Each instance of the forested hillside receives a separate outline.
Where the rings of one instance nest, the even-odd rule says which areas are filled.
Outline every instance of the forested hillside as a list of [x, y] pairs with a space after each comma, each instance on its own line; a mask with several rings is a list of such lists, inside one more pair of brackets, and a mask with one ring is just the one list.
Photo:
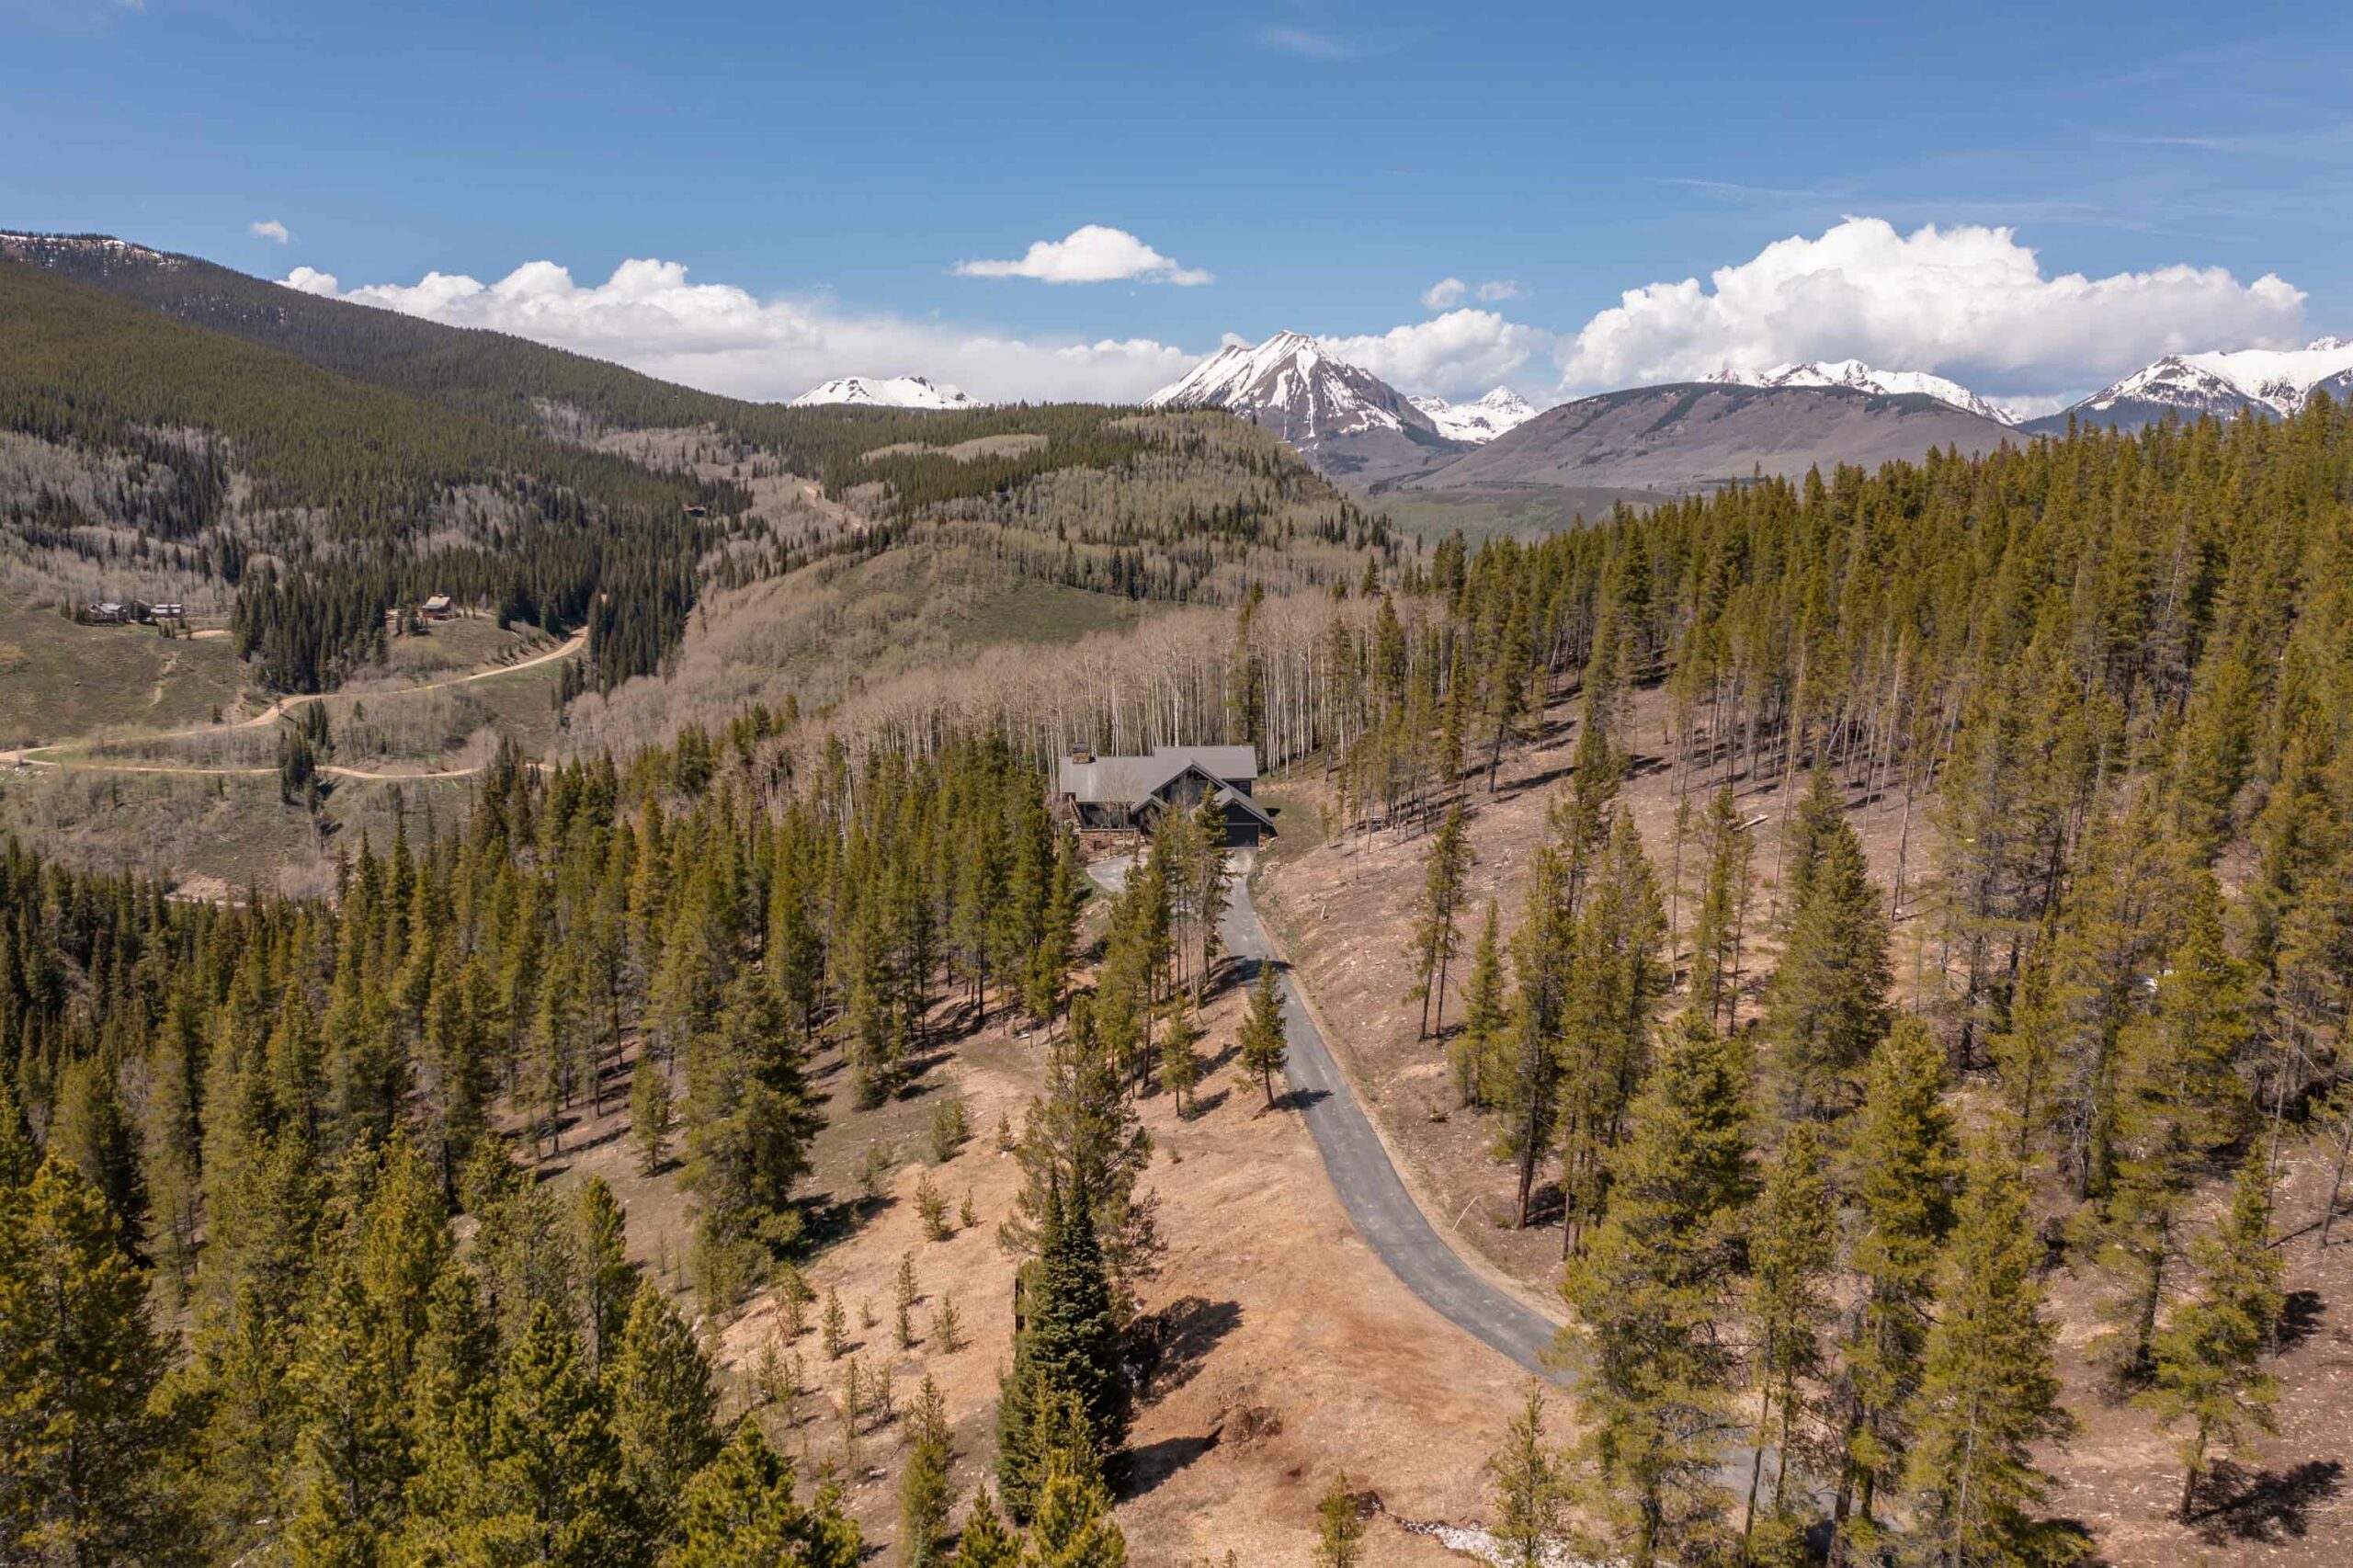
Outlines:
[[[818, 1071], [841, 1074], [843, 1111], [891, 1104], [994, 1011], [1047, 1024], [1010, 1246], [1031, 1258], [999, 1426], [998, 1496], [1055, 1551], [1108, 1539], [1139, 1327], [1136, 1096], [1193, 1088], [1188, 1015], [1214, 965], [1215, 857], [1175, 831], [1082, 952], [1076, 848], [1045, 817], [1043, 766], [1070, 744], [1242, 740], [1323, 790], [1333, 828], [1427, 835], [1427, 900], [1414, 944], [1444, 1064], [1516, 1177], [1519, 1225], [1557, 1225], [1574, 1454], [1527, 1438], [1497, 1477], [1545, 1531], [1643, 1562], [1791, 1562], [1820, 1525], [1835, 1559], [2052, 1563], [2098, 1544], [2044, 1506], [2070, 1432], [2047, 1297], [2061, 1269], [2101, 1298], [2103, 1386], [2182, 1441], [2181, 1514], [2196, 1517], [2221, 1456], [2253, 1452], [2270, 1413], [2284, 1306], [2275, 1179], [2297, 1153], [2351, 1126], [2340, 1044], [2353, 965], [2353, 420], [2324, 396], [2291, 421], [2164, 427], [1748, 487], [1539, 540], [1409, 551], [1271, 443], [1227, 419], [1066, 409], [914, 416], [815, 411], [761, 452], [863, 508], [849, 541], [756, 575], [848, 572], [892, 551], [953, 545], [1029, 582], [1209, 607], [812, 700], [754, 704], [660, 747], [487, 773], [471, 818], [431, 842], [353, 846], [335, 898], [187, 903], [160, 883], [69, 872], [14, 847], [0, 867], [0, 1348], [19, 1397], [0, 1409], [6, 1552], [33, 1562], [722, 1562], [747, 1518], [815, 1563], [850, 1561], [838, 1501], [748, 1426], [722, 1449], [710, 1370], [669, 1294], [630, 1278], [594, 1187], [567, 1213], [527, 1170], [620, 1096], [650, 1172], [677, 1153], [704, 1327], [785, 1297], [858, 1218], [804, 1190]], [[642, 564], [644, 625], [683, 624], [704, 547], [737, 525], [728, 483], [656, 472], [150, 316], [80, 285], [0, 266], [0, 299], [38, 324], [6, 346], [11, 428], [177, 468], [155, 491], [203, 495], [246, 473], [274, 535], [197, 521], [189, 548], [267, 540], [243, 565], [239, 625], [267, 652], [327, 554], [304, 520], [320, 509], [375, 519], [379, 574], [474, 561], [563, 611], [570, 584], [616, 592], [597, 550]], [[1463, 907], [1461, 851], [1504, 767], [1566, 701], [1575, 734], [1538, 845], [1516, 858], [1510, 921]], [[476, 542], [425, 556], [419, 476], [524, 507]], [[1894, 886], [1873, 881], [1847, 808], [1895, 796], [1906, 803]], [[1666, 865], [1633, 830], [1628, 791], [1664, 774], [1684, 813]], [[937, 1464], [904, 1539], [947, 1540]], [[1281, 1033], [1258, 1011], [1243, 1058], [1272, 1074]], [[671, 645], [604, 627], [631, 674]]]

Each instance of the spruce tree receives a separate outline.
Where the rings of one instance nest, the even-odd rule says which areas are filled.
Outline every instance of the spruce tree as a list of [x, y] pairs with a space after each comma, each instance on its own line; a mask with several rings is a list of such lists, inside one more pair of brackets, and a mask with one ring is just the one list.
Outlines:
[[631, 1138], [638, 1152], [639, 1174], [650, 1176], [660, 1173], [666, 1162], [674, 1122], [673, 1097], [668, 1076], [650, 1049], [642, 1049], [632, 1072], [630, 1104]]
[[625, 1480], [651, 1534], [658, 1540], [669, 1535], [670, 1512], [687, 1482], [713, 1457], [720, 1446], [716, 1422], [719, 1403], [709, 1359], [668, 1297], [654, 1280], [640, 1281], [606, 1375], [610, 1387], [611, 1426]]
[[755, 1420], [741, 1420], [719, 1455], [690, 1480], [677, 1497], [675, 1543], [661, 1558], [662, 1568], [772, 1568], [788, 1562], [797, 1568], [857, 1568], [866, 1555], [861, 1532], [842, 1509], [838, 1488], [828, 1485], [807, 1504], [797, 1498], [795, 1467], [775, 1451]]
[[167, 1351], [151, 1325], [143, 1278], [127, 1256], [118, 1217], [77, 1167], [52, 1155], [22, 1187], [0, 1187], [0, 1555], [14, 1561], [85, 1565], [139, 1561], [173, 1540], [176, 1499], [165, 1491], [158, 1463], [166, 1432], [153, 1400], [165, 1370]]
[[1284, 1069], [1287, 1049], [1282, 1001], [1275, 961], [1262, 958], [1239, 1039], [1238, 1064], [1244, 1072], [1260, 1076], [1267, 1109], [1274, 1107], [1273, 1078]]
[[961, 1533], [949, 1568], [1019, 1568], [1022, 1543], [994, 1506], [984, 1487], [979, 1491]]
[[646, 1530], [612, 1433], [606, 1398], [583, 1364], [574, 1331], [542, 1301], [499, 1376], [490, 1412], [483, 1490], [490, 1508], [457, 1542], [460, 1560], [526, 1561], [561, 1568], [602, 1568], [642, 1562], [648, 1558]]
[[1636, 1568], [1648, 1568], [1721, 1502], [1713, 1477], [1723, 1438], [1733, 1427], [1733, 1364], [1716, 1326], [1729, 1315], [1751, 1181], [1747, 1171], [1749, 1071], [1745, 1044], [1719, 1036], [1700, 1015], [1690, 1012], [1669, 1034], [1655, 1069], [1630, 1111], [1631, 1133], [1614, 1159], [1608, 1213], [1561, 1287], [1578, 1321], [1560, 1333], [1560, 1352], [1579, 1372], [1578, 1388], [1590, 1428], [1583, 1451], [1618, 1523], [1620, 1541]]
[[2050, 1479], [2034, 1465], [2033, 1445], [2071, 1432], [2074, 1423], [2059, 1406], [2060, 1385], [2053, 1356], [2054, 1330], [2043, 1317], [2034, 1236], [2020, 1174], [2007, 1150], [1989, 1139], [1973, 1151], [1945, 1261], [1934, 1324], [1927, 1335], [1919, 1383], [1909, 1415], [1911, 1436], [1906, 1474], [1922, 1499], [1915, 1530], [1937, 1559], [1952, 1564], [2043, 1561], [2039, 1544], [2047, 1535], [2031, 1512], [2047, 1493]]
[[1434, 1009], [1442, 1032], [1446, 973], [1459, 946], [1458, 922], [1465, 895], [1464, 880], [1476, 857], [1469, 840], [1464, 807], [1458, 801], [1432, 837], [1426, 862], [1424, 896], [1413, 935], [1418, 967], [1416, 983], [1408, 999], [1421, 1002], [1418, 1039], [1427, 1039]]
[[2153, 1387], [2141, 1397], [2163, 1427], [2188, 1426], [2179, 1444], [2185, 1476], [2177, 1514], [2186, 1521], [2194, 1517], [2198, 1492], [2215, 1449], [2242, 1449], [2254, 1434], [2275, 1432], [2276, 1379], [2261, 1370], [2261, 1358], [2284, 1306], [2281, 1284], [2283, 1259], [2270, 1244], [2270, 1177], [2267, 1154], [2258, 1145], [2242, 1163], [2229, 1209], [2213, 1231], [2193, 1248], [2198, 1288], [2154, 1338]]
[[953, 1456], [943, 1396], [932, 1379], [926, 1376], [912, 1409], [909, 1424], [909, 1449], [902, 1472], [898, 1545], [901, 1568], [947, 1568], [949, 1559], [949, 1521], [955, 1501], [950, 1474]]
[[1822, 1369], [1821, 1332], [1832, 1317], [1829, 1278], [1836, 1260], [1836, 1218], [1818, 1131], [1810, 1121], [1787, 1126], [1752, 1214], [1748, 1238], [1747, 1313], [1755, 1344], [1751, 1371], [1756, 1400], [1753, 1459], [1744, 1520], [1744, 1540], [1753, 1536], [1767, 1449], [1778, 1450], [1768, 1514], [1778, 1519], [1785, 1506], [1790, 1471], [1797, 1457], [1806, 1412], [1805, 1383]]
[[1802, 835], [1790, 876], [1794, 893], [1784, 951], [1768, 991], [1764, 1023], [1788, 1115], [1807, 1116], [1844, 1110], [1849, 1103], [1847, 1086], [1888, 1027], [1885, 995], [1891, 980], [1886, 915], [1881, 896], [1869, 880], [1863, 852], [1852, 827], [1838, 813]]
[[1112, 1498], [1101, 1480], [1082, 1459], [1059, 1450], [1049, 1458], [1039, 1488], [1023, 1568], [1125, 1568], [1128, 1561], [1124, 1538], [1113, 1516]]
[[1561, 1537], [1568, 1494], [1563, 1456], [1546, 1443], [1543, 1385], [1531, 1378], [1521, 1410], [1507, 1423], [1504, 1443], [1487, 1460], [1495, 1520], [1492, 1530], [1504, 1553], [1507, 1568], [1542, 1568]]
[[1489, 899], [1466, 990], [1463, 1027], [1449, 1047], [1457, 1094], [1463, 1105], [1483, 1108], [1492, 1104], [1502, 1069], [1500, 1058], [1509, 1020], [1509, 1010], [1499, 930], [1499, 912], [1495, 901]]
[[1051, 1192], [1037, 1260], [1025, 1267], [1018, 1291], [1018, 1324], [1012, 1363], [1000, 1389], [998, 1494], [1015, 1518], [1026, 1519], [1036, 1506], [1050, 1458], [1057, 1446], [1077, 1446], [1094, 1465], [1112, 1467], [1125, 1444], [1131, 1392], [1120, 1359], [1120, 1337], [1108, 1274], [1097, 1241], [1092, 1211], [1082, 1188], [1065, 1201], [1058, 1186]]
[[1841, 1363], [1835, 1390], [1840, 1470], [1833, 1505], [1832, 1561], [1842, 1562], [1850, 1544], [1870, 1549], [1877, 1540], [1876, 1498], [1880, 1485], [1899, 1476], [1909, 1433], [1907, 1413], [1920, 1376], [1922, 1353], [1934, 1298], [1937, 1261], [1952, 1220], [1961, 1163], [1949, 1113], [1944, 1104], [1944, 1054], [1923, 1023], [1901, 1017], [1867, 1066], [1863, 1101], [1851, 1120], [1847, 1153], [1852, 1237], [1845, 1266], [1855, 1278], [1855, 1298], [1837, 1335]]

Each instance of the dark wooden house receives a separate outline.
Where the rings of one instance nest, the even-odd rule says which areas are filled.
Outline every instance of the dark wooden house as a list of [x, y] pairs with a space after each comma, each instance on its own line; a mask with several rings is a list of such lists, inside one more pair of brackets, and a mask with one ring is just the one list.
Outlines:
[[1271, 817], [1252, 797], [1258, 767], [1255, 749], [1247, 745], [1157, 746], [1150, 756], [1101, 756], [1083, 750], [1062, 759], [1057, 778], [1057, 803], [1081, 832], [1137, 833], [1149, 835], [1165, 812], [1194, 811], [1205, 795], [1213, 797], [1222, 812], [1228, 847], [1254, 847], [1276, 833]]

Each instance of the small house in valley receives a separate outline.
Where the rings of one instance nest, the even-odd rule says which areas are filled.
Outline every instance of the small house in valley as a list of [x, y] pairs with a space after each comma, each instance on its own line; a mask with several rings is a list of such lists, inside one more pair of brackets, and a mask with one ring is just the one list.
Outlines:
[[427, 620], [444, 620], [449, 619], [453, 612], [452, 599], [447, 595], [435, 595], [425, 599], [420, 606], [421, 616]]
[[1081, 833], [1151, 835], [1166, 812], [1194, 811], [1205, 796], [1213, 799], [1224, 820], [1224, 844], [1230, 847], [1254, 847], [1276, 833], [1270, 814], [1252, 797], [1258, 767], [1255, 748], [1246, 745], [1156, 746], [1150, 756], [1098, 756], [1088, 750], [1074, 751], [1059, 763], [1056, 805]]

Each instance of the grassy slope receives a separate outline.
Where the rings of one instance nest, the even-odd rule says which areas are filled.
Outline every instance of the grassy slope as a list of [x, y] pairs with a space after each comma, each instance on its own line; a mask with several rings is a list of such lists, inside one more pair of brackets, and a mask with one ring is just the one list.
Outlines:
[[152, 627], [79, 627], [51, 612], [0, 605], [0, 745], [64, 739], [115, 726], [173, 727], [203, 723], [214, 708], [233, 705], [244, 685], [244, 674], [226, 638], [164, 640]]

